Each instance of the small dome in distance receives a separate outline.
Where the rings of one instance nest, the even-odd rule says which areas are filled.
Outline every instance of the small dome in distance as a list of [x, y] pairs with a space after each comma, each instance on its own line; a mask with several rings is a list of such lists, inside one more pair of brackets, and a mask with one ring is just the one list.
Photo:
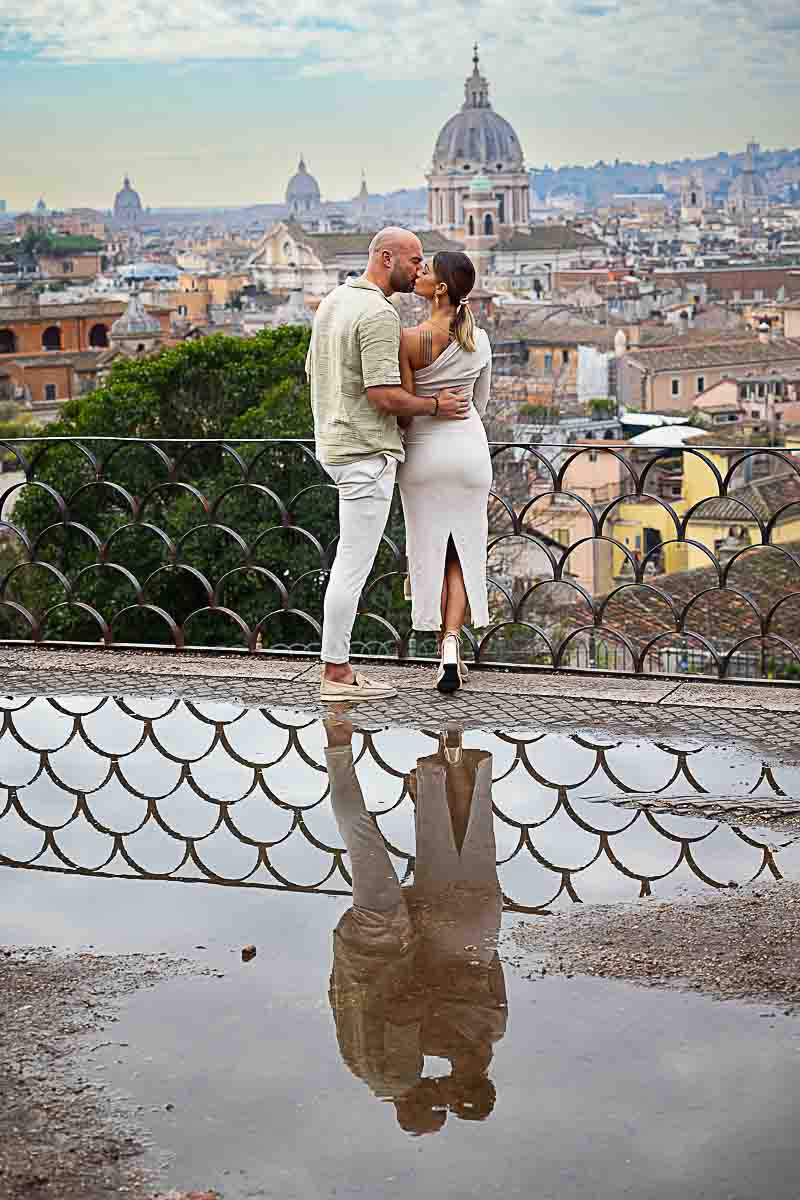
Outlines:
[[308, 172], [304, 159], [301, 154], [297, 171], [290, 179], [286, 191], [286, 203], [291, 211], [307, 211], [318, 206], [321, 201], [321, 195], [318, 183], [314, 176]]

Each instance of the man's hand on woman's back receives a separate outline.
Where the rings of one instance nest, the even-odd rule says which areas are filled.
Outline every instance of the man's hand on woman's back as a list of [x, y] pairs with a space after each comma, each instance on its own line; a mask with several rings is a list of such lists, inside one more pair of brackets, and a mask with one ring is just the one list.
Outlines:
[[461, 420], [468, 418], [470, 411], [470, 402], [461, 391], [446, 388], [438, 393], [438, 405], [437, 416], [442, 419]]

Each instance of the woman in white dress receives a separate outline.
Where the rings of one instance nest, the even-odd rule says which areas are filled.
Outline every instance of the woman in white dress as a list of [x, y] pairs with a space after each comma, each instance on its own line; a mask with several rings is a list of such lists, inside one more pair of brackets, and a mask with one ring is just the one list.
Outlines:
[[486, 578], [488, 524], [487, 506], [492, 477], [492, 466], [482, 418], [490, 398], [491, 350], [487, 334], [476, 326], [466, 298], [475, 284], [475, 269], [469, 257], [459, 252], [442, 252], [434, 256], [431, 267], [416, 280], [415, 292], [431, 303], [431, 318], [401, 335], [400, 363], [403, 388], [419, 396], [435, 396], [444, 387], [460, 390], [472, 401], [467, 420], [444, 422], [427, 415], [414, 418], [406, 429], [406, 458], [397, 475], [403, 505], [412, 599], [412, 625], [417, 631], [436, 631], [440, 636], [440, 662], [435, 686], [443, 693], [456, 692], [467, 676], [461, 660], [460, 641], [468, 604], [473, 626], [481, 627], [489, 624]]

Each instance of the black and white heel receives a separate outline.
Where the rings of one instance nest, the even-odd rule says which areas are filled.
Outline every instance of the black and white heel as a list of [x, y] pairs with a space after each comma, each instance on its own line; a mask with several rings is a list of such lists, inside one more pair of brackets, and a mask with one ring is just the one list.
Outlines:
[[456, 633], [446, 633], [442, 640], [440, 662], [437, 674], [436, 687], [441, 693], [450, 694], [458, 690], [461, 686], [462, 682], [460, 652], [460, 639]]

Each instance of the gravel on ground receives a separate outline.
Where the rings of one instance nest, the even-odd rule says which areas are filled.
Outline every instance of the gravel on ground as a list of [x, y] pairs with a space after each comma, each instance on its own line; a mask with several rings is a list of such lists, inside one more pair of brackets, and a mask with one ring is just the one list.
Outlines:
[[106, 1091], [89, 1057], [99, 1038], [105, 1046], [113, 1045], [114, 1007], [123, 995], [193, 969], [187, 962], [156, 955], [59, 954], [47, 948], [0, 947], [0, 1195], [6, 1200], [87, 1200], [122, 1196], [142, 1200], [158, 1191], [154, 1174], [144, 1165], [143, 1153], [148, 1149], [148, 1137], [134, 1115]]
[[647, 986], [678, 987], [723, 999], [767, 1001], [787, 1014], [800, 1013], [800, 882], [757, 883], [734, 890], [735, 885], [710, 899], [663, 902], [641, 900], [632, 904], [596, 905], [515, 925], [506, 942], [504, 957], [530, 980], [545, 974], [586, 975], [626, 980]]
[[665, 798], [650, 798], [638, 796], [634, 799], [612, 800], [616, 807], [636, 811], [646, 809], [656, 815], [664, 814], [681, 817], [698, 817], [703, 819], [720, 821], [733, 826], [765, 829], [775, 833], [800, 834], [800, 800], [750, 800], [740, 799], [725, 801], [717, 797], [708, 798], [699, 796], [684, 800]]

